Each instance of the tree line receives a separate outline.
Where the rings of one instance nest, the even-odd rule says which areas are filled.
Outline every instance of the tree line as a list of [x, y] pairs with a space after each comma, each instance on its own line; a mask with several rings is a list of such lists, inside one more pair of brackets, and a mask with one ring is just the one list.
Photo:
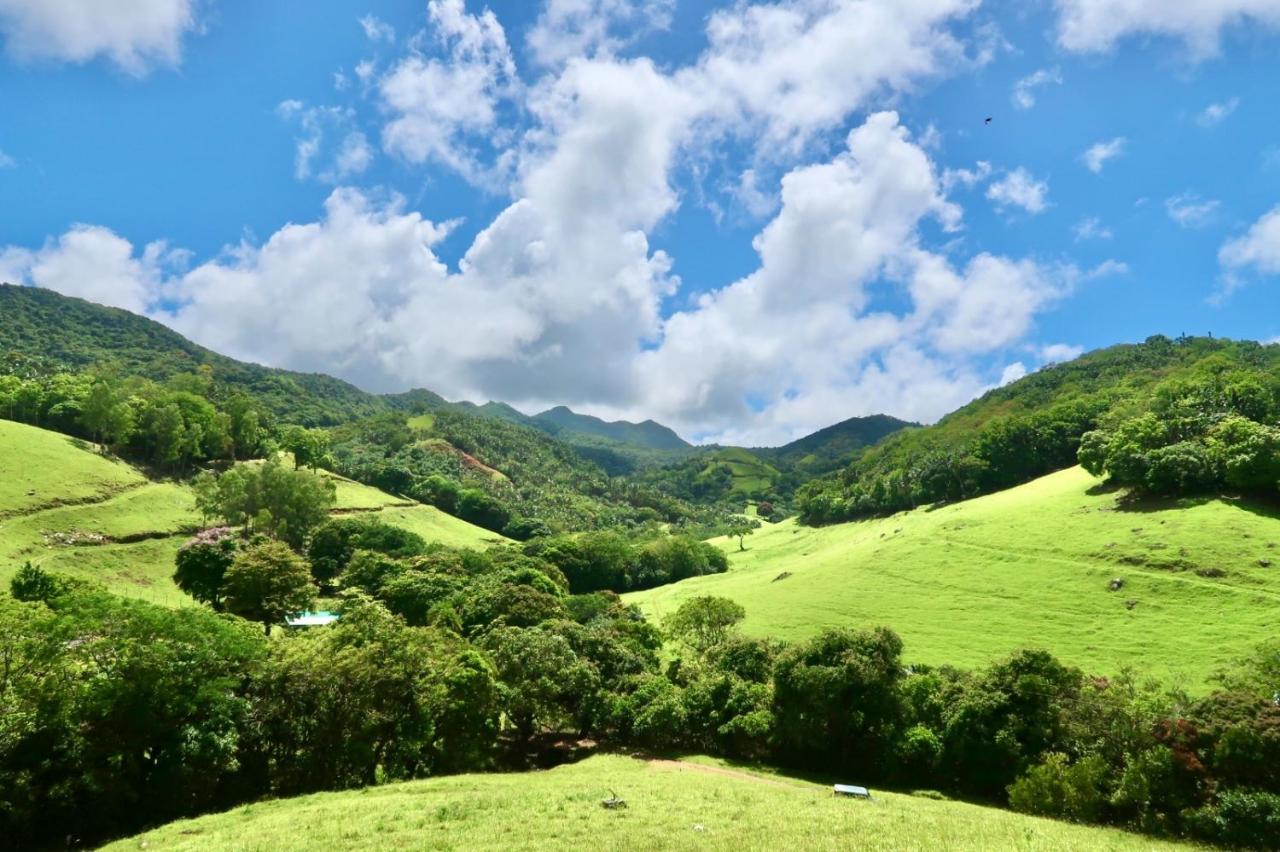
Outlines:
[[1008, 488], [1077, 463], [1122, 485], [1157, 494], [1203, 493], [1217, 489], [1273, 493], [1278, 485], [1275, 429], [1280, 415], [1280, 347], [1241, 342], [1153, 337], [1143, 344], [1098, 353], [1034, 374], [953, 413], [933, 427], [896, 433], [854, 461], [838, 475], [815, 480], [801, 487], [796, 498], [801, 523], [819, 525], [896, 512], [934, 503], [956, 501]]
[[[511, 546], [483, 553], [409, 543], [412, 557], [356, 548], [342, 571], [341, 619], [329, 627], [270, 635], [232, 614], [233, 579], [220, 608], [177, 611], [116, 597], [86, 584], [27, 569], [0, 603], [0, 829], [10, 841], [31, 848], [89, 844], [153, 824], [258, 799], [465, 771], [524, 767], [545, 735], [589, 736], [604, 743], [670, 753], [707, 752], [875, 785], [932, 790], [1046, 816], [1258, 848], [1275, 848], [1280, 810], [1280, 648], [1268, 647], [1230, 673], [1212, 694], [1196, 699], [1125, 674], [1109, 679], [1088, 676], [1041, 651], [1023, 651], [977, 671], [905, 664], [902, 642], [890, 629], [832, 630], [793, 645], [740, 635], [741, 607], [723, 598], [692, 598], [658, 627], [609, 592], [572, 594], [556, 568]], [[238, 541], [228, 578], [267, 545]]]

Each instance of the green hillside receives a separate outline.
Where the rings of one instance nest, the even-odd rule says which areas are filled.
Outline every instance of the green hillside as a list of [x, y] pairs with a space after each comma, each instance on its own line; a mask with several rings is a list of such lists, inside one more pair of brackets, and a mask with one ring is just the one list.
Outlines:
[[1164, 417], [1181, 421], [1169, 436], [1151, 441], [1152, 446], [1187, 440], [1191, 433], [1201, 434], [1225, 416], [1240, 415], [1268, 424], [1280, 396], [1280, 346], [1212, 338], [1154, 336], [1139, 344], [1124, 344], [1090, 352], [1074, 360], [1050, 366], [990, 392], [942, 418], [934, 426], [897, 432], [855, 458], [843, 471], [803, 486], [796, 497], [802, 520], [816, 524], [838, 522], [946, 500], [963, 499], [1008, 488], [1075, 463], [1083, 434], [1098, 429], [1111, 429], [1135, 416], [1160, 408]]
[[[100, 455], [75, 439], [35, 427], [0, 419], [0, 547], [0, 585], [28, 560], [48, 570], [103, 583], [116, 593], [170, 606], [192, 605], [193, 601], [173, 585], [174, 555], [188, 536], [202, 525], [191, 488], [181, 483], [151, 481], [135, 468]], [[335, 513], [375, 513], [386, 522], [412, 530], [428, 540], [459, 547], [485, 547], [502, 537], [437, 510], [328, 473], [338, 483]]]
[[580, 436], [591, 437], [642, 448], [661, 450], [682, 450], [692, 446], [669, 428], [648, 419], [640, 423], [624, 421], [605, 421], [594, 416], [579, 414], [564, 406], [558, 406], [535, 415], [533, 419], [545, 425], [552, 433], [568, 439]]
[[281, 370], [235, 360], [197, 345], [162, 324], [120, 309], [107, 307], [40, 288], [0, 284], [0, 356], [18, 355], [81, 368], [100, 363], [112, 363], [126, 373], [160, 381], [208, 365], [215, 380], [255, 396], [277, 419], [309, 425], [327, 425], [388, 410], [386, 401], [331, 376]]
[[754, 449], [754, 453], [777, 464], [796, 468], [806, 474], [824, 473], [847, 464], [860, 451], [902, 429], [919, 426], [884, 414], [864, 417], [854, 417], [824, 428], [780, 447]]
[[[1275, 615], [1280, 599], [1280, 514], [1274, 507], [1234, 500], [1129, 501], [1077, 467], [1007, 491], [954, 505], [816, 529], [789, 522], [765, 526], [746, 540], [747, 552], [737, 553], [737, 540], [721, 542], [731, 554], [731, 571], [626, 596], [659, 620], [691, 596], [711, 594], [732, 597], [745, 607], [747, 632], [790, 639], [810, 636], [827, 627], [889, 625], [903, 636], [908, 660], [978, 666], [1020, 647], [1041, 647], [1086, 670], [1109, 674], [1127, 666], [1199, 687], [1217, 669], [1275, 634]], [[1123, 589], [1109, 591], [1109, 582], [1123, 578]]]
[[[1078, 826], [957, 802], [876, 791], [872, 802], [833, 798], [828, 786], [781, 776], [745, 772], [705, 758], [688, 761], [647, 761], [617, 756], [596, 756], [579, 763], [536, 773], [458, 776], [252, 804], [225, 813], [177, 822], [107, 846], [105, 850], [257, 852], [261, 850], [558, 849], [793, 849], [1152, 850], [1196, 848], [1105, 829]], [[628, 802], [625, 810], [605, 810], [599, 802], [614, 792]]]
[[735, 495], [746, 495], [767, 490], [776, 484], [781, 475], [778, 469], [746, 449], [730, 447], [717, 450], [707, 457], [707, 465], [702, 474], [703, 478], [716, 475], [717, 469], [721, 468], [727, 471], [730, 479], [729, 493]]

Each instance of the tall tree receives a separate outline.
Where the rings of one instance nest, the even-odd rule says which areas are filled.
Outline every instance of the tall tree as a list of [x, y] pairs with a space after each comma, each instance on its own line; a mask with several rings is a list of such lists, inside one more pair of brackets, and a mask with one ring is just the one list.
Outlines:
[[316, 593], [307, 563], [282, 542], [268, 540], [246, 547], [237, 554], [226, 574], [222, 588], [224, 606], [230, 612], [263, 624], [265, 633], [269, 634], [271, 626], [279, 623], [289, 615], [309, 609], [315, 603]]

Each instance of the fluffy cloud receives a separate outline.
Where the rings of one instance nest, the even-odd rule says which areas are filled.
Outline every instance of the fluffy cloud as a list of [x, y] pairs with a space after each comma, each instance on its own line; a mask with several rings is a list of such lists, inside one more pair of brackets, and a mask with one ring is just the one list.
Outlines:
[[[1035, 315], [1070, 286], [1065, 277], [1034, 264], [980, 253], [957, 270], [948, 259], [920, 247], [919, 225], [928, 218], [955, 229], [961, 213], [943, 194], [942, 182], [925, 151], [912, 141], [894, 113], [877, 113], [849, 135], [846, 151], [830, 162], [795, 169], [782, 179], [781, 210], [754, 241], [761, 263], [756, 271], [667, 319], [661, 344], [641, 354], [637, 362], [646, 407], [674, 423], [705, 430], [720, 440], [781, 440], [842, 416], [887, 409], [912, 418], [932, 419], [985, 387], [974, 359], [1012, 343], [1030, 330]], [[898, 314], [875, 308], [877, 294], [896, 289], [906, 293], [911, 308]], [[768, 400], [764, 411], [755, 411], [748, 400]]]
[[1241, 274], [1251, 271], [1258, 274], [1271, 276], [1280, 275], [1280, 206], [1277, 206], [1259, 218], [1245, 234], [1226, 243], [1219, 252], [1219, 261], [1229, 278], [1229, 287], [1239, 282]]
[[1005, 209], [1012, 207], [1020, 208], [1029, 213], [1036, 214], [1043, 212], [1047, 207], [1048, 186], [1046, 182], [1035, 179], [1026, 169], [1021, 167], [1011, 171], [988, 187], [986, 197], [995, 203], [998, 208]]
[[1165, 204], [1166, 214], [1181, 228], [1198, 228], [1209, 224], [1215, 216], [1220, 206], [1219, 200], [1203, 199], [1193, 193], [1185, 193], [1166, 199]]
[[424, 35], [445, 51], [445, 59], [415, 52], [398, 63], [377, 82], [382, 105], [392, 116], [383, 129], [383, 148], [413, 163], [440, 163], [475, 181], [484, 177], [474, 147], [476, 139], [493, 139], [498, 131], [499, 105], [519, 87], [514, 62], [503, 28], [494, 14], [487, 9], [479, 15], [468, 15], [462, 0], [430, 0], [428, 7], [430, 30]]
[[910, 91], [919, 80], [940, 76], [967, 62], [965, 48], [947, 26], [975, 9], [978, 0], [863, 0], [854, 4], [841, 0], [805, 0], [791, 3], [738, 5], [712, 13], [707, 28], [709, 46], [697, 67], [681, 74], [682, 82], [716, 108], [722, 121], [741, 117], [749, 126], [762, 128], [761, 147], [765, 150], [794, 150], [804, 145], [816, 132], [837, 126], [850, 112], [878, 93]]
[[1088, 148], [1081, 156], [1082, 161], [1089, 170], [1096, 174], [1101, 173], [1106, 162], [1122, 154], [1127, 140], [1123, 137], [1117, 137], [1110, 140], [1098, 142]]
[[549, 0], [526, 36], [526, 42], [535, 60], [541, 65], [555, 66], [577, 57], [611, 55], [622, 48], [628, 41], [655, 30], [665, 29], [670, 26], [675, 0]]
[[1063, 81], [1060, 69], [1055, 68], [1051, 69], [1041, 69], [1017, 81], [1014, 86], [1012, 98], [1015, 106], [1023, 110], [1032, 108], [1036, 102], [1036, 89], [1052, 84], [1060, 85]]
[[42, 248], [33, 251], [17, 248], [0, 249], [0, 281], [40, 286], [73, 296], [139, 313], [144, 313], [156, 298], [167, 271], [183, 262], [186, 254], [170, 251], [163, 242], [150, 243], [137, 258], [131, 243], [107, 229], [95, 226], [77, 225], [55, 240], [48, 240]]
[[0, 169], [7, 169], [16, 168], [17, 162], [13, 157], [2, 150], [0, 150]]
[[1087, 52], [1108, 50], [1125, 37], [1146, 34], [1166, 36], [1184, 41], [1193, 57], [1200, 58], [1215, 55], [1219, 50], [1222, 31], [1228, 27], [1246, 25], [1270, 27], [1280, 26], [1280, 0], [1054, 0], [1059, 16], [1059, 43], [1069, 50]]
[[142, 75], [155, 65], [175, 65], [180, 61], [183, 35], [196, 29], [196, 0], [130, 0], [126, 2], [85, 2], [81, 0], [0, 0], [0, 30], [10, 55], [21, 61], [51, 61], [83, 63], [103, 56], [130, 74]]

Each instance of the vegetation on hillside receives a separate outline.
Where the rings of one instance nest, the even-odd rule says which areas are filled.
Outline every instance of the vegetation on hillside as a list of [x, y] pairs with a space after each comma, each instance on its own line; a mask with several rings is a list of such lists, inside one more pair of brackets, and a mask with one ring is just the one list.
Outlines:
[[707, 594], [731, 598], [746, 608], [746, 633], [797, 641], [836, 626], [888, 623], [901, 634], [915, 662], [981, 666], [1030, 642], [1091, 673], [1112, 676], [1128, 666], [1197, 691], [1205, 687], [1217, 671], [1275, 633], [1275, 611], [1280, 599], [1280, 508], [1253, 499], [1140, 498], [1110, 487], [1077, 466], [1000, 493], [945, 506], [813, 529], [789, 521], [757, 528], [741, 553], [737, 539], [716, 539], [732, 560], [732, 571], [626, 596], [659, 621], [691, 598]]
[[[564, 732], [662, 752], [701, 751], [824, 773], [856, 773], [862, 784], [938, 789], [1043, 815], [1266, 848], [1280, 813], [1276, 649], [1265, 649], [1242, 663], [1222, 688], [1199, 700], [1127, 677], [1090, 678], [1041, 651], [1023, 651], [976, 671], [908, 665], [901, 640], [890, 629], [829, 631], [794, 645], [739, 636], [740, 608], [711, 598], [691, 601], [668, 620], [670, 665], [659, 666], [663, 634], [610, 593], [572, 595], [555, 567], [508, 547], [482, 553], [431, 547], [411, 557], [357, 549], [341, 573], [341, 619], [330, 627], [269, 636], [237, 618], [201, 612], [183, 614], [119, 598], [35, 570], [23, 572], [0, 599], [0, 646], [8, 663], [0, 675], [0, 832], [21, 846], [98, 841], [156, 823], [256, 799], [500, 766], [520, 766], [537, 752], [540, 735]], [[249, 544], [254, 563], [296, 558], [261, 544]]]
[[361, 421], [333, 429], [332, 455], [338, 472], [395, 493], [405, 494], [483, 527], [520, 540], [551, 532], [612, 528], [633, 530], [642, 535], [654, 535], [662, 524], [701, 525], [717, 523], [718, 514], [631, 481], [612, 479], [598, 466], [567, 445], [540, 431], [497, 418], [477, 417], [450, 410], [433, 411], [428, 419], [413, 420], [414, 428], [403, 417], [387, 416]]
[[[1184, 337], [1173, 340], [1155, 335], [1142, 344], [1118, 346], [1093, 352], [1067, 363], [1054, 365], [989, 393], [929, 427], [898, 432], [866, 452], [837, 475], [811, 482], [800, 490], [797, 501], [803, 523], [829, 523], [991, 493], [1075, 464], [1084, 434], [1098, 429], [1109, 430], [1156, 407], [1175, 387], [1243, 383], [1260, 390], [1266, 411], [1274, 418], [1280, 345], [1264, 346], [1254, 342]], [[1183, 440], [1177, 432], [1168, 434], [1170, 444]], [[1227, 410], [1204, 413], [1211, 417]]]
[[385, 410], [386, 405], [380, 398], [327, 375], [294, 372], [237, 361], [197, 345], [163, 325], [124, 310], [106, 307], [41, 288], [0, 284], [0, 356], [19, 355], [78, 372], [95, 365], [112, 365], [124, 376], [149, 379], [163, 385], [180, 374], [197, 373], [206, 366], [214, 383], [248, 394], [274, 419], [308, 425], [334, 424]]

